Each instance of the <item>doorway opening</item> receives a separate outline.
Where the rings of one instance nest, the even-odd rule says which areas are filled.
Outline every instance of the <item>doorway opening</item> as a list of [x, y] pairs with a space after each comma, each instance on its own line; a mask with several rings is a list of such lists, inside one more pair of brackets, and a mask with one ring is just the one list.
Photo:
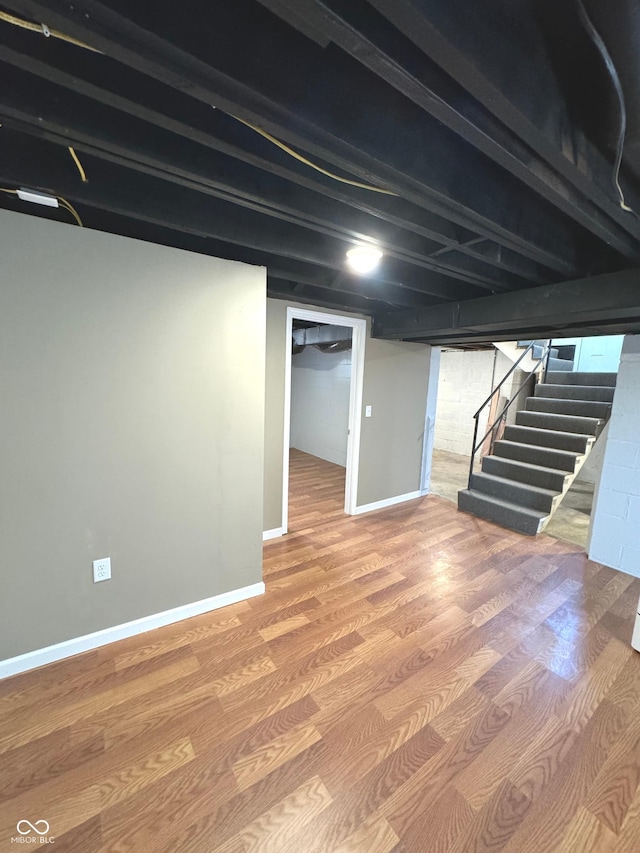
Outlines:
[[[328, 512], [352, 514], [356, 512], [366, 321], [309, 310], [289, 307], [287, 311], [286, 338], [282, 529], [284, 534], [289, 531], [291, 485], [292, 508], [304, 510], [306, 487], [314, 487], [319, 513], [324, 509]], [[290, 467], [295, 468], [294, 479], [290, 479]]]

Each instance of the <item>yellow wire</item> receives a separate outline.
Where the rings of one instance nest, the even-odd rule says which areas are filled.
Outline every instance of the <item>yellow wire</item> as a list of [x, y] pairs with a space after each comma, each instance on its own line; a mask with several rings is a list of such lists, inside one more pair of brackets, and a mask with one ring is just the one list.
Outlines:
[[88, 180], [84, 169], [73, 147], [68, 145], [68, 149], [77, 167], [81, 177], [82, 182], [86, 183]]
[[363, 183], [345, 178], [328, 171], [307, 159], [265, 131], [236, 116], [230, 116], [248, 127], [300, 162], [325, 175], [339, 182], [363, 189], [393, 196], [397, 196], [398, 194], [390, 190]]
[[[42, 24], [37, 24], [14, 16], [0, 10], [0, 20], [15, 26], [34, 32], [45, 34], [45, 30]], [[51, 37], [65, 41], [69, 43], [97, 53], [102, 53], [98, 49], [94, 48], [87, 44], [63, 33], [57, 30], [46, 27]]]
[[78, 226], [83, 227], [82, 221], [79, 215], [76, 210], [67, 200], [60, 196], [56, 197], [63, 205], [73, 216], [77, 222]]
[[[66, 210], [72, 214], [78, 225], [78, 226], [83, 227], [83, 224], [81, 219], [75, 208], [64, 198], [60, 196], [56, 196], [57, 199]], [[5, 188], [0, 188], [0, 192], [3, 192], [9, 194], [17, 195], [17, 190]]]

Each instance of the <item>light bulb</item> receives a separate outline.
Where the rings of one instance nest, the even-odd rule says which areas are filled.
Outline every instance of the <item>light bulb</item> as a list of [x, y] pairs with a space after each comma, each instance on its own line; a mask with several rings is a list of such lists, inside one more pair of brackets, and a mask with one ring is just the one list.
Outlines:
[[378, 265], [384, 253], [372, 246], [361, 245], [353, 248], [347, 251], [347, 262], [353, 271], [359, 274], [366, 274], [372, 272]]

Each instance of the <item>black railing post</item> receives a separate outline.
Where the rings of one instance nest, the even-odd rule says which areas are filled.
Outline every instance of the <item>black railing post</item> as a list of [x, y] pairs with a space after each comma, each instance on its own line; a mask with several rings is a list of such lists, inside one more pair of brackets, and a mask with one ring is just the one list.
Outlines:
[[473, 473], [474, 464], [476, 449], [476, 442], [478, 430], [479, 423], [478, 418], [478, 412], [474, 417], [475, 422], [473, 439], [472, 446], [472, 450], [469, 473], [468, 484], [468, 488], [471, 488], [471, 481]]
[[547, 344], [547, 349], [544, 367], [543, 376], [543, 383], [545, 383], [547, 378], [548, 368], [552, 345], [552, 339], [548, 339]]

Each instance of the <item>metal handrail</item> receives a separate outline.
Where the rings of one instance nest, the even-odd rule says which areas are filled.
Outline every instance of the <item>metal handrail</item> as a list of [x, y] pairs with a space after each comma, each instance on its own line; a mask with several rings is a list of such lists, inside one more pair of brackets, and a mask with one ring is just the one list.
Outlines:
[[[471, 488], [471, 482], [475, 461], [475, 455], [489, 435], [495, 432], [499, 425], [504, 420], [511, 405], [519, 395], [529, 380], [538, 370], [542, 362], [545, 362], [544, 375], [546, 379], [552, 340], [548, 339], [542, 355], [538, 357], [534, 367], [527, 374], [519, 388], [507, 403], [479, 442], [477, 442], [477, 437], [479, 425], [479, 415], [489, 403], [522, 361], [530, 350], [537, 345], [536, 341], [532, 341], [480, 407], [473, 416], [475, 421], [468, 482], [468, 487]], [[495, 440], [492, 437], [491, 450]]]

